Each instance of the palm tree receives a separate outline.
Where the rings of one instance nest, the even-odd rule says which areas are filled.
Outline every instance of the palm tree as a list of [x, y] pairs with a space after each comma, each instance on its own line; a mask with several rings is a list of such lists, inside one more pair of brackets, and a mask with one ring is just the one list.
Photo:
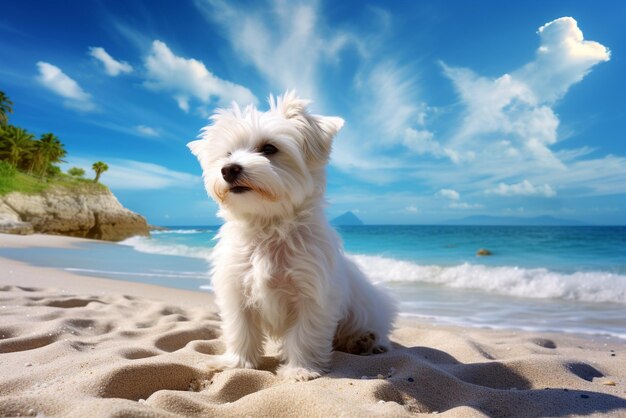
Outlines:
[[97, 162], [96, 162], [92, 165], [92, 169], [95, 171], [96, 175], [94, 182], [98, 182], [100, 177], [102, 173], [108, 170], [108, 165], [103, 162], [99, 161]]
[[8, 125], [2, 129], [0, 149], [0, 154], [7, 159], [16, 169], [20, 163], [25, 157], [29, 155], [34, 146], [33, 135], [21, 128], [12, 125]]
[[60, 141], [58, 137], [51, 133], [47, 133], [42, 135], [40, 139], [37, 143], [37, 150], [40, 154], [40, 160], [38, 164], [40, 169], [39, 174], [43, 177], [46, 173], [49, 165], [55, 163], [62, 162], [62, 158], [66, 156], [67, 153], [63, 145]]
[[43, 165], [43, 150], [40, 141], [35, 141], [33, 145], [28, 166], [29, 166], [28, 170], [28, 174], [32, 174], [35, 170], [39, 171]]
[[5, 127], [8, 122], [8, 114], [13, 112], [12, 103], [9, 99], [4, 92], [0, 91], [0, 127]]

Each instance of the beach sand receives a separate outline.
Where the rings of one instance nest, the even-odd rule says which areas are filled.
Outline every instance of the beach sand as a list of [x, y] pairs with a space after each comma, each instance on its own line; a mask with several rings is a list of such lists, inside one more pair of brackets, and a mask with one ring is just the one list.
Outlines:
[[[261, 370], [209, 371], [202, 363], [224, 350], [219, 331], [219, 318], [210, 294], [113, 280], [85, 277], [59, 270], [40, 268], [0, 257], [0, 416], [294, 416], [383, 416], [396, 417], [435, 413], [449, 417], [518, 416], [568, 416], [575, 415], [626, 416], [626, 341], [613, 338], [452, 327], [400, 319], [392, 337], [395, 347], [391, 352], [371, 357], [334, 352], [331, 373], [306, 383], [281, 382], [275, 375], [277, 361], [270, 350]], [[67, 247], [81, 241], [65, 237], [0, 235], [0, 247]]]

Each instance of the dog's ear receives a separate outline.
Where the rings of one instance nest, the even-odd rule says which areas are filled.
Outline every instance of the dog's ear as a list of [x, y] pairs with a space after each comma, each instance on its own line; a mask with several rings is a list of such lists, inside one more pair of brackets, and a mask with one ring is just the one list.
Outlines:
[[208, 170], [208, 155], [207, 146], [209, 141], [205, 139], [198, 139], [200, 140], [195, 140], [188, 143], [187, 146], [191, 151], [193, 155], [197, 157], [203, 170]]
[[313, 160], [325, 163], [329, 157], [332, 145], [332, 140], [344, 124], [344, 120], [338, 117], [330, 117], [309, 114], [307, 109], [311, 101], [299, 98], [294, 90], [286, 92], [281, 96], [275, 98], [270, 95], [269, 102], [271, 111], [281, 114], [285, 118], [294, 122], [298, 128], [304, 135], [306, 140], [304, 145], [305, 151]]
[[313, 115], [313, 117], [317, 123], [319, 127], [323, 132], [326, 137], [326, 141], [332, 142], [332, 140], [343, 126], [344, 126], [345, 120], [339, 117], [329, 117], [325, 116]]
[[305, 148], [306, 152], [315, 160], [321, 162], [326, 163], [331, 152], [333, 139], [344, 124], [344, 119], [337, 117], [329, 117], [317, 115], [308, 115], [301, 119], [307, 122], [301, 125], [306, 132], [305, 137], [306, 137]]

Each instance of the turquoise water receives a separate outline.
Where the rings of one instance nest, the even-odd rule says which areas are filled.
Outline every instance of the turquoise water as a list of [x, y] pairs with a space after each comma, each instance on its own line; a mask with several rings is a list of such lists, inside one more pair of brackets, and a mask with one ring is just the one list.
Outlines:
[[[347, 253], [373, 281], [384, 283], [398, 299], [402, 315], [428, 319], [437, 322], [472, 326], [570, 332], [611, 335], [626, 338], [626, 227], [527, 227], [473, 226], [360, 226], [339, 228]], [[101, 277], [150, 283], [179, 288], [211, 291], [208, 260], [218, 227], [174, 227], [170, 231], [154, 232], [151, 238], [134, 237], [119, 244], [86, 243], [75, 249], [0, 249], [0, 255], [38, 264]], [[479, 248], [489, 249], [494, 255], [487, 257], [475, 256]]]
[[[432, 264], [451, 266], [463, 263], [478, 263], [489, 266], [515, 266], [527, 268], [539, 268], [543, 267], [562, 272], [591, 271], [605, 271], [626, 275], [626, 227], [592, 227], [474, 226], [361, 226], [359, 227], [341, 227], [340, 231], [347, 251], [351, 253], [377, 255], [411, 261], [421, 264]], [[479, 248], [486, 248], [493, 252], [494, 256], [477, 258], [475, 254]]]

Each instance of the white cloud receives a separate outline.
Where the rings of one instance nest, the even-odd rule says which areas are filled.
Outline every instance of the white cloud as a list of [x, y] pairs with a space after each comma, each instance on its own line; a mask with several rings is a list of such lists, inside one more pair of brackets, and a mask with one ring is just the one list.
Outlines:
[[486, 191], [487, 194], [494, 194], [504, 196], [534, 196], [553, 197], [557, 194], [550, 185], [546, 184], [536, 186], [527, 180], [522, 181], [521, 183], [511, 184], [500, 183], [497, 187]]
[[418, 213], [419, 211], [419, 210], [416, 206], [412, 205], [405, 207], [404, 210], [409, 213]]
[[164, 42], [156, 40], [152, 44], [152, 48], [145, 60], [146, 75], [147, 79], [144, 84], [151, 89], [168, 91], [172, 93], [180, 108], [188, 113], [190, 100], [194, 98], [205, 104], [215, 101], [221, 106], [229, 106], [232, 100], [244, 105], [257, 103], [257, 99], [247, 88], [229, 81], [221, 79], [211, 73], [201, 61], [176, 56]]
[[133, 71], [133, 69], [131, 65], [124, 61], [118, 61], [108, 54], [104, 48], [100, 47], [89, 47], [89, 54], [95, 58], [103, 64], [106, 74], [113, 77], [117, 76], [122, 73], [129, 73]]
[[558, 99], [564, 95], [571, 85], [581, 81], [593, 66], [601, 62], [609, 61], [610, 57], [609, 49], [597, 42], [585, 40], [582, 32], [578, 27], [577, 21], [571, 17], [562, 17], [546, 24], [539, 28], [538, 33], [541, 39], [541, 44], [537, 51], [535, 59], [512, 75], [523, 81], [542, 101], [551, 102]]
[[453, 200], [459, 200], [460, 198], [460, 194], [456, 191], [452, 189], [441, 189], [435, 194], [437, 197], [441, 197]]
[[159, 137], [160, 135], [159, 131], [156, 129], [152, 127], [144, 125], [137, 125], [136, 128], [137, 132], [144, 136], [151, 137]]
[[[138, 161], [121, 159], [113, 159], [109, 160], [104, 160], [110, 168], [102, 174], [102, 182], [114, 190], [151, 190], [162, 189], [172, 187], [197, 187], [201, 182], [201, 178], [191, 174], [177, 171], [155, 164]], [[102, 160], [102, 158], [84, 158], [71, 158], [64, 165], [64, 169], [75, 166], [82, 168], [88, 173], [93, 173], [92, 167], [93, 161]]]
[[91, 111], [95, 109], [95, 105], [91, 102], [91, 96], [80, 87], [77, 82], [68, 76], [59, 68], [47, 62], [39, 61], [37, 65], [39, 72], [37, 79], [38, 82], [56, 94], [66, 99], [63, 103], [68, 107], [82, 111]]
[[[560, 121], [550, 107], [538, 103], [536, 96], [525, 84], [507, 74], [493, 80], [478, 76], [468, 69], [452, 68], [443, 64], [444, 72], [454, 83], [466, 107], [466, 113], [460, 128], [451, 140], [451, 147], [458, 151], [490, 148], [486, 154], [493, 155], [494, 149], [489, 135], [496, 134], [505, 135], [510, 138], [509, 143], [518, 144], [537, 162], [545, 166], [563, 168], [562, 163], [556, 158], [548, 147], [557, 141], [557, 129]], [[504, 156], [511, 155], [509, 148]]]

